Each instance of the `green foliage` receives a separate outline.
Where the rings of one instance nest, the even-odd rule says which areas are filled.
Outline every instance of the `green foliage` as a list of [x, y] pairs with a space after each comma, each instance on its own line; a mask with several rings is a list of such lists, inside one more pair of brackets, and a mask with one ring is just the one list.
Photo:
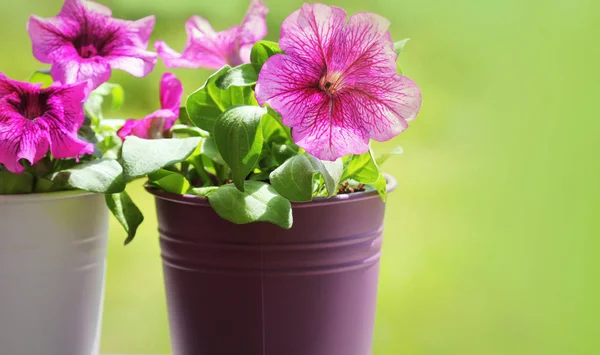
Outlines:
[[246, 177], [255, 167], [262, 151], [263, 139], [262, 131], [260, 125], [262, 116], [266, 113], [266, 109], [256, 106], [233, 106], [223, 113], [215, 124], [214, 131], [214, 138], [220, 154], [231, 169], [233, 181], [240, 191], [244, 191], [244, 181]]
[[189, 118], [194, 125], [212, 134], [215, 123], [221, 114], [226, 111], [229, 107], [236, 105], [257, 105], [256, 100], [251, 87], [242, 87], [232, 86], [226, 90], [222, 90], [217, 87], [216, 81], [226, 74], [231, 68], [225, 65], [224, 67], [209, 77], [205, 85], [190, 95], [186, 102], [186, 107]]
[[[399, 55], [399, 54], [403, 51], [406, 44], [410, 39], [411, 38], [407, 38], [402, 40], [401, 40], [394, 43], [394, 49], [395, 53]], [[403, 74], [403, 71], [401, 67], [399, 62], [397, 62], [398, 73]], [[398, 60], [399, 58], [399, 56], [398, 55]]]
[[175, 125], [171, 128], [171, 132], [175, 138], [196, 137], [204, 137], [209, 136], [207, 132], [197, 127], [190, 126], [179, 124], [180, 125]]
[[365, 184], [373, 185], [373, 187], [377, 190], [383, 201], [385, 201], [387, 196], [386, 181], [376, 162], [372, 152], [370, 149], [368, 152], [361, 155], [353, 155], [346, 157], [343, 177], [341, 181], [352, 180]]
[[73, 167], [65, 170], [58, 171], [50, 175], [48, 179], [57, 185], [65, 189], [79, 189], [92, 192], [110, 194], [123, 191], [125, 187], [125, 181], [122, 175], [123, 169], [117, 160], [105, 158], [106, 159], [93, 160]]
[[270, 181], [273, 187], [284, 197], [294, 202], [303, 202], [312, 200], [313, 194], [313, 177], [318, 171], [307, 157], [303, 155], [298, 155], [289, 159], [270, 174]]
[[376, 181], [379, 177], [379, 169], [374, 159], [372, 151], [369, 151], [361, 155], [352, 155], [347, 157], [343, 176], [344, 180], [348, 179], [352, 179], [365, 184], [370, 184]]
[[0, 170], [0, 195], [25, 194], [33, 192], [34, 178], [32, 174], [26, 172], [22, 174], [14, 174], [8, 171]]
[[251, 63], [259, 65], [260, 67], [272, 56], [278, 54], [283, 53], [278, 44], [278, 43], [267, 41], [260, 41], [253, 45], [251, 52]]
[[207, 196], [211, 206], [221, 217], [237, 224], [243, 224], [261, 221], [273, 223], [283, 228], [287, 229], [291, 228], [293, 222], [291, 205], [289, 200], [279, 195], [271, 185], [261, 182], [246, 180], [242, 191], [231, 184], [226, 184], [211, 192]]
[[248, 63], [250, 64], [244, 64], [230, 69], [217, 79], [216, 85], [219, 89], [226, 90], [233, 86], [240, 87], [251, 86], [255, 85], [258, 79], [258, 75], [260, 70], [260, 66], [256, 64]]
[[403, 49], [406, 44], [410, 39], [411, 38], [405, 38], [405, 39], [398, 41], [394, 43], [394, 50], [396, 54], [400, 54], [403, 50]]
[[200, 147], [200, 152], [205, 156], [217, 164], [224, 165], [226, 164], [218, 149], [214, 139], [215, 138], [209, 137], [202, 140]]
[[124, 191], [116, 194], [109, 194], [105, 195], [106, 202], [109, 209], [118, 221], [123, 227], [127, 234], [127, 237], [124, 244], [126, 245], [132, 241], [140, 224], [142, 223], [144, 219], [143, 215], [127, 193]]
[[297, 145], [288, 143], [280, 144], [273, 142], [271, 145], [271, 149], [270, 151], [277, 165], [280, 165], [300, 152], [300, 148]]
[[304, 202], [312, 200], [313, 196], [313, 179], [315, 174], [320, 174], [323, 180], [330, 197], [335, 194], [343, 170], [343, 166], [341, 160], [337, 162], [323, 162], [309, 155], [297, 155], [289, 159], [270, 174], [270, 181], [274, 188], [283, 196], [291, 201], [298, 202]]
[[196, 137], [177, 139], [155, 139], [151, 140], [143, 139], [134, 136], [130, 136], [124, 141], [122, 149], [122, 160], [124, 175], [127, 181], [150, 174], [164, 167], [179, 163], [183, 161], [195, 151], [201, 140], [201, 137]]
[[191, 186], [189, 182], [181, 173], [164, 169], [161, 169], [148, 175], [148, 177], [151, 186], [156, 187], [163, 190], [167, 192], [178, 194], [185, 194], [189, 190]]
[[384, 154], [376, 158], [376, 162], [378, 166], [382, 166], [390, 157], [397, 155], [399, 155], [403, 153], [403, 148], [400, 146], [398, 146], [394, 148], [389, 152]]
[[121, 85], [112, 83], [104, 83], [90, 93], [84, 105], [86, 115], [97, 121], [104, 119], [103, 110], [103, 104], [106, 96], [110, 96], [112, 100], [112, 109], [117, 110], [120, 108], [124, 100], [124, 91]]

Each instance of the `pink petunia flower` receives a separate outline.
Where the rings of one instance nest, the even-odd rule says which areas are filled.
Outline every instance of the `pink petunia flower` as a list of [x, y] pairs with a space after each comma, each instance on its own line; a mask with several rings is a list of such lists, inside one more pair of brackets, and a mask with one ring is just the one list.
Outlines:
[[266, 15], [268, 10], [265, 4], [260, 0], [252, 0], [241, 25], [232, 27], [224, 31], [217, 33], [204, 18], [197, 16], [190, 17], [185, 26], [188, 36], [187, 42], [182, 54], [178, 53], [162, 41], [155, 42], [155, 48], [167, 67], [172, 68], [184, 67], [189, 68], [199, 68], [218, 69], [227, 64], [234, 67], [244, 63], [249, 63], [251, 49], [254, 44], [265, 37], [267, 33]]
[[41, 84], [13, 81], [0, 72], [0, 162], [10, 171], [14, 173], [23, 173], [24, 167], [19, 163], [22, 158], [34, 164], [43, 158], [49, 150], [54, 158], [76, 158], [81, 155], [93, 153], [94, 149], [92, 144], [81, 140], [77, 137], [77, 133], [84, 120], [83, 105], [85, 84], [63, 85], [57, 85], [46, 88], [41, 88]]
[[55, 81], [66, 84], [88, 81], [87, 93], [110, 79], [111, 68], [124, 70], [137, 77], [144, 77], [152, 71], [156, 63], [157, 54], [146, 50], [155, 22], [154, 15], [135, 21], [127, 21], [111, 17], [111, 10], [103, 5], [84, 0], [65, 0], [62, 10], [56, 17], [43, 19], [33, 14], [26, 25], [32, 41], [34, 55], [40, 62], [52, 64], [51, 74]]
[[323, 160], [334, 160], [348, 154], [362, 154], [368, 151], [370, 138], [380, 141], [386, 141], [396, 136], [408, 127], [407, 122], [415, 118], [421, 105], [421, 92], [418, 86], [410, 79], [397, 73], [396, 58], [389, 30], [390, 22], [381, 16], [371, 13], [357, 13], [346, 20], [346, 12], [340, 8], [316, 3], [311, 5], [305, 4], [282, 23], [280, 46], [285, 53], [272, 56], [262, 68], [256, 87], [256, 98], [261, 105], [268, 104], [281, 115], [284, 124], [293, 128], [292, 133], [295, 142], [311, 154]]
[[131, 135], [147, 139], [154, 139], [166, 137], [168, 132], [179, 117], [180, 106], [183, 93], [183, 88], [181, 82], [172, 73], [165, 73], [162, 78], [160, 85], [160, 95], [161, 109], [156, 111], [140, 120], [133, 119], [127, 120], [123, 126], [117, 133], [122, 140]]

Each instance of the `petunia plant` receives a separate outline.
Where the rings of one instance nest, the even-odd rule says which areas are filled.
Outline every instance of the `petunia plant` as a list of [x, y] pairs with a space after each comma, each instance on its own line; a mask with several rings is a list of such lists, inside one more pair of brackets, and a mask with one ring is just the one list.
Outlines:
[[[221, 217], [235, 223], [270, 222], [289, 229], [293, 223], [292, 204], [329, 198], [337, 194], [376, 189], [384, 200], [386, 196], [386, 179], [379, 167], [390, 154], [375, 158], [368, 140], [387, 141], [405, 130], [418, 113], [421, 102], [421, 90], [411, 79], [398, 73], [398, 53], [406, 41], [393, 42], [389, 32], [390, 21], [374, 13], [358, 13], [348, 19], [344, 9], [320, 4], [306, 4], [283, 21], [280, 43], [259, 41], [252, 46], [248, 58], [242, 60], [233, 43], [245, 43], [244, 31], [263, 35], [265, 9], [254, 0], [245, 19], [256, 17], [255, 28], [235, 27], [216, 36], [198, 30], [192, 23], [207, 23], [197, 17], [188, 22], [188, 43], [182, 55], [166, 52], [164, 42], [158, 42], [159, 54], [169, 67], [221, 67], [185, 101], [185, 113], [162, 139], [136, 134], [125, 139], [121, 156], [126, 177], [147, 176], [149, 188], [176, 194], [198, 195], [205, 198]], [[236, 41], [210, 42], [224, 33], [239, 36]], [[233, 53], [235, 61], [228, 55], [216, 60], [212, 53]]]
[[[145, 76], [152, 71], [157, 60], [157, 54], [146, 50], [154, 24], [154, 16], [135, 21], [113, 18], [108, 7], [89, 1], [79, 0], [66, 0], [57, 17], [43, 18], [33, 15], [26, 24], [31, 37], [33, 54], [40, 61], [51, 65], [50, 69], [36, 71], [28, 82], [13, 80], [0, 72], [0, 194], [42, 193], [73, 189], [105, 194], [109, 204], [129, 199], [124, 192], [126, 181], [120, 159], [122, 142], [118, 135], [119, 121], [104, 120], [102, 106], [107, 97], [112, 97], [113, 107], [118, 108], [123, 101], [123, 90], [119, 85], [108, 83], [112, 69], [121, 69], [137, 76]], [[166, 109], [179, 113], [179, 101], [168, 98]], [[175, 113], [164, 115], [168, 122]], [[111, 208], [117, 214], [119, 209]]]
[[[28, 25], [37, 59], [53, 65], [50, 73], [55, 83], [48, 87], [12, 81], [0, 76], [0, 162], [4, 166], [0, 174], [8, 174], [16, 181], [32, 175], [33, 187], [18, 192], [38, 192], [56, 189], [77, 188], [106, 194], [108, 206], [128, 233], [126, 243], [132, 240], [143, 217], [124, 189], [125, 183], [144, 177], [149, 189], [206, 199], [219, 216], [234, 223], [270, 222], [286, 229], [293, 226], [293, 204], [330, 198], [337, 195], [374, 189], [386, 199], [386, 178], [379, 168], [398, 149], [377, 158], [370, 147], [370, 140], [387, 141], [401, 133], [416, 116], [421, 105], [421, 91], [413, 81], [400, 73], [396, 60], [406, 40], [393, 43], [389, 30], [389, 20], [372, 13], [359, 13], [348, 17], [342, 8], [315, 3], [304, 5], [283, 21], [279, 43], [265, 41], [267, 8], [261, 0], [252, 0], [241, 25], [217, 33], [202, 17], [194, 16], [186, 24], [189, 39], [182, 53], [177, 53], [160, 40], [154, 44], [166, 67], [218, 69], [183, 102], [183, 86], [173, 74], [164, 73], [160, 85], [160, 108], [141, 119], [106, 121], [101, 113], [102, 100], [109, 94], [118, 105], [122, 97], [121, 87], [106, 82], [112, 69], [122, 69], [138, 76], [146, 75], [154, 66], [155, 56], [146, 50], [154, 18], [132, 21], [114, 19], [104, 6], [82, 0], [66, 0], [62, 12], [51, 20], [32, 17]], [[33, 77], [47, 79], [42, 72]], [[90, 173], [81, 177], [80, 170]]]

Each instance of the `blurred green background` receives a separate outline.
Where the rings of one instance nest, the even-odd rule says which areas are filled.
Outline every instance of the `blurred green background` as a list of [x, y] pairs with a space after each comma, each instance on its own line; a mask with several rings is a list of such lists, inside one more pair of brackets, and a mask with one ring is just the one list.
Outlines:
[[[376, 146], [380, 151], [400, 143], [406, 153], [387, 164], [386, 169], [399, 180], [399, 188], [389, 198], [374, 355], [588, 355], [600, 353], [598, 253], [600, 231], [597, 214], [600, 210], [598, 147], [600, 120], [598, 109], [600, 50], [599, 3], [593, 0], [505, 1], [461, 0], [369, 0], [326, 1], [352, 12], [365, 11], [379, 12], [391, 20], [394, 39], [412, 37], [400, 59], [406, 74], [423, 87], [423, 109], [411, 128], [391, 143]], [[153, 201], [141, 188], [142, 182], [135, 182], [130, 189], [147, 218], [134, 243], [123, 248], [124, 234], [113, 219], [111, 227], [107, 290], [102, 346], [106, 353], [168, 353], [170, 349]], [[163, 39], [179, 51], [185, 42], [184, 21], [194, 13], [208, 18], [218, 31], [240, 22], [248, 3], [244, 0], [199, 1], [195, 0], [104, 0], [117, 17], [134, 19], [156, 13], [158, 22], [152, 40]], [[31, 12], [47, 18], [58, 13], [61, 0], [0, 1], [0, 70], [12, 78], [25, 79], [40, 66], [32, 56], [25, 23]], [[140, 80], [116, 71], [112, 80], [122, 83], [127, 93], [125, 107], [113, 117], [142, 117], [158, 108], [158, 81], [165, 69], [161, 62], [151, 76]], [[295, 0], [265, 0], [270, 8], [268, 39], [278, 40], [280, 22], [302, 3]], [[203, 83], [209, 70], [175, 70], [189, 94]]]

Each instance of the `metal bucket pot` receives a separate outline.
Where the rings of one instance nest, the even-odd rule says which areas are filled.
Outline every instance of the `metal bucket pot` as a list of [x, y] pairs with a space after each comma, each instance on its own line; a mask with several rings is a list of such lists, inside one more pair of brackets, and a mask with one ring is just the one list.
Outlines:
[[[156, 197], [173, 354], [178, 355], [367, 355], [371, 354], [385, 205], [376, 192], [357, 193], [293, 205], [294, 225], [291, 230], [285, 230], [268, 223], [237, 225], [222, 219], [214, 212], [204, 198], [176, 195], [148, 188]], [[393, 189], [395, 181], [390, 179], [389, 188]]]
[[103, 297], [108, 221], [108, 213], [103, 196], [75, 191], [56, 193], [0, 196], [0, 355], [99, 355], [99, 338]]

